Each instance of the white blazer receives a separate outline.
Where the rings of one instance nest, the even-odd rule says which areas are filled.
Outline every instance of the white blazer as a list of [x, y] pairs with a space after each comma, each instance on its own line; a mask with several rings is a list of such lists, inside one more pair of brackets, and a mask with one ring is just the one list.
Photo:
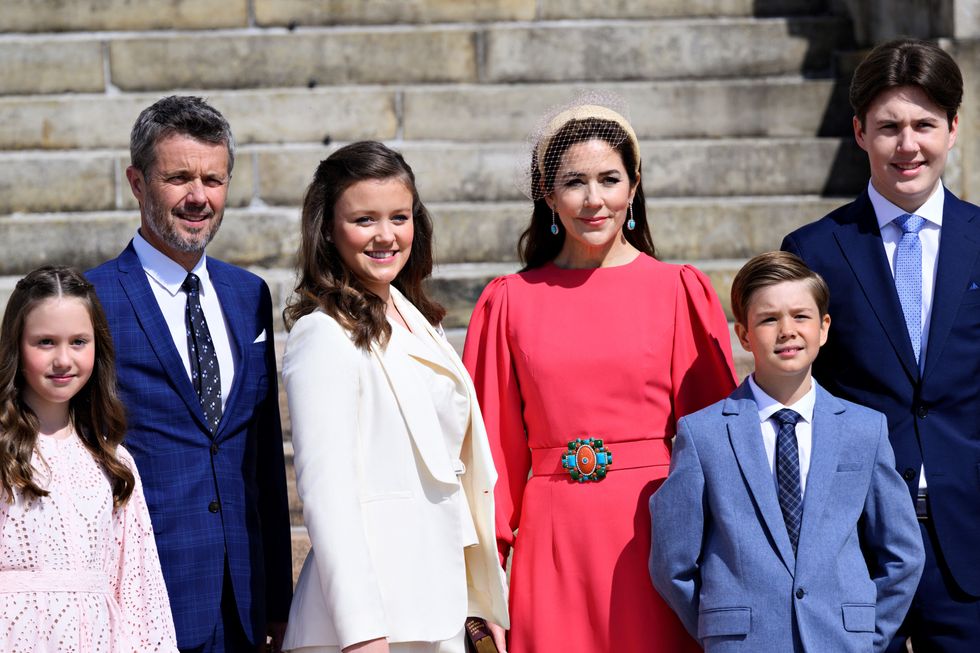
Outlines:
[[[385, 350], [373, 344], [369, 352], [355, 347], [346, 329], [319, 310], [297, 320], [288, 337], [282, 368], [291, 418], [298, 493], [303, 502], [304, 518], [312, 543], [292, 601], [284, 647], [340, 646], [386, 636], [390, 642], [447, 640], [460, 632], [467, 615], [481, 616], [508, 627], [506, 581], [498, 560], [494, 527], [493, 489], [497, 476], [472, 382], [453, 348], [395, 288], [390, 289], [396, 306], [416, 336], [435, 340], [470, 393], [471, 418], [460, 456], [464, 471], [449, 456], [429, 391], [416, 374], [417, 363], [392, 340]], [[459, 486], [465, 490], [479, 543], [464, 549]]]

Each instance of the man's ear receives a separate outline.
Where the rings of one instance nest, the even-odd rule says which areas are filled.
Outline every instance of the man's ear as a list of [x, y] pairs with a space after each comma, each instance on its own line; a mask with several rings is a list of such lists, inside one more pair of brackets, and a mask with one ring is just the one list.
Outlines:
[[132, 165], [126, 168], [126, 176], [133, 194], [142, 208], [145, 189], [146, 181], [141, 171]]
[[958, 114], [954, 116], [950, 126], [950, 134], [949, 134], [947, 151], [951, 150], [956, 141], [958, 134], [959, 116]]
[[855, 140], [860, 147], [867, 152], [868, 148], [865, 139], [864, 128], [860, 120], [856, 114], [852, 119], [852, 124]]

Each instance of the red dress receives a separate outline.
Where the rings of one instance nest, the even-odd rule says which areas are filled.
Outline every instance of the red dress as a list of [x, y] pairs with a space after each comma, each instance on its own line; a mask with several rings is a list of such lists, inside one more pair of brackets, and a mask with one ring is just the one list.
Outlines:
[[[511, 577], [511, 625], [509, 650], [513, 653], [650, 653], [700, 650], [652, 586], [647, 570], [651, 537], [648, 499], [669, 472], [669, 445], [677, 418], [721, 399], [735, 387], [728, 327], [721, 306], [706, 277], [693, 267], [665, 264], [641, 253], [632, 263], [617, 267], [569, 270], [550, 265], [493, 280], [485, 289], [471, 317], [463, 360], [473, 376], [499, 476], [495, 491], [497, 539], [502, 561], [514, 547]], [[607, 476], [598, 482], [574, 482], [560, 464], [569, 441], [578, 438], [601, 438], [614, 457]]]

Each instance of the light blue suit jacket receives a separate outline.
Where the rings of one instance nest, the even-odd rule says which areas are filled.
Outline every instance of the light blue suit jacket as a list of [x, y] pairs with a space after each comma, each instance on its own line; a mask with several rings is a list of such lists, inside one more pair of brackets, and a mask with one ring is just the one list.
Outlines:
[[728, 398], [680, 420], [668, 479], [649, 501], [652, 518], [651, 576], [655, 586], [707, 652], [746, 651], [870, 652], [884, 650], [904, 618], [921, 575], [924, 557], [921, 536], [905, 484], [896, 470], [883, 414], [837, 398], [817, 385], [812, 434], [812, 454], [805, 492], [802, 523], [797, 555], [793, 551], [778, 502], [774, 478], [764, 450], [757, 405], [746, 381]]

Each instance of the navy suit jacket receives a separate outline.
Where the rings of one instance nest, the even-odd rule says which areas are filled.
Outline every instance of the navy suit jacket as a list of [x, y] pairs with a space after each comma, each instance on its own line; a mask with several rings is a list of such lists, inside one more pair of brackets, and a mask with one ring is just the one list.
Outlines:
[[830, 312], [833, 322], [829, 337], [814, 365], [814, 374], [832, 393], [885, 413], [898, 468], [913, 495], [917, 492], [919, 471], [924, 462], [933, 521], [940, 548], [958, 586], [970, 595], [980, 596], [980, 413], [980, 208], [962, 201], [946, 190], [931, 320], [923, 371], [917, 365], [871, 203], [866, 191], [854, 202], [786, 236], [782, 248], [795, 253], [825, 278], [831, 291]]
[[707, 652], [752, 651], [859, 653], [884, 650], [904, 618], [921, 575], [924, 555], [919, 529], [902, 480], [895, 470], [884, 415], [836, 398], [818, 385], [812, 427], [812, 455], [805, 490], [800, 538], [795, 556], [778, 503], [775, 481], [764, 448], [757, 406], [747, 380], [726, 399], [679, 420], [668, 479], [649, 500], [652, 519], [651, 576], [655, 586]]
[[107, 315], [115, 346], [120, 395], [127, 408], [128, 429], [125, 444], [135, 459], [142, 480], [173, 613], [179, 648], [199, 647], [212, 634], [219, 616], [226, 555], [241, 623], [253, 642], [264, 641], [266, 621], [286, 621], [291, 597], [291, 547], [272, 326], [271, 296], [265, 283], [254, 274], [208, 257], [207, 267], [225, 315], [236, 363], [234, 379], [219, 425], [212, 439], [199, 400], [131, 242], [121, 255], [88, 272]]

